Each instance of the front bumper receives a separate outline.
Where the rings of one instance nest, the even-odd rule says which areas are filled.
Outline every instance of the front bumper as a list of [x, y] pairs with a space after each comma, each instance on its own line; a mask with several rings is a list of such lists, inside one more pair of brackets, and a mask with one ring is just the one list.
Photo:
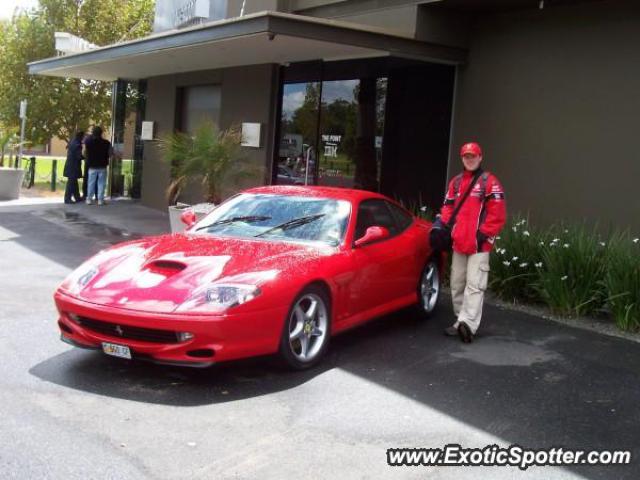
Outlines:
[[[80, 348], [102, 349], [102, 341], [128, 346], [134, 359], [172, 365], [206, 367], [218, 362], [274, 353], [278, 348], [283, 323], [288, 311], [287, 307], [236, 314], [208, 315], [162, 314], [109, 307], [87, 302], [58, 291], [54, 296], [59, 313], [58, 323], [63, 341]], [[185, 341], [172, 341], [124, 338], [115, 333], [128, 330], [137, 329], [193, 333], [193, 338]], [[89, 327], [73, 319], [74, 315], [120, 328], [108, 330]]]

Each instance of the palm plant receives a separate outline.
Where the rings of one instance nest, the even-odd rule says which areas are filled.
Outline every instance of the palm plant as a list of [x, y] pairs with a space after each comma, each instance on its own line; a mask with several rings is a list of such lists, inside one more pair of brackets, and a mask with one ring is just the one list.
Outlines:
[[256, 169], [249, 166], [241, 154], [241, 132], [237, 126], [222, 131], [209, 119], [199, 124], [192, 136], [182, 132], [176, 132], [165, 136], [158, 141], [165, 160], [170, 164], [172, 180], [167, 189], [167, 198], [170, 204], [175, 204], [180, 194], [189, 183], [193, 181], [200, 182], [204, 188], [207, 201], [216, 204], [221, 201], [222, 188], [225, 182], [236, 182], [246, 178], [254, 178], [256, 174]]

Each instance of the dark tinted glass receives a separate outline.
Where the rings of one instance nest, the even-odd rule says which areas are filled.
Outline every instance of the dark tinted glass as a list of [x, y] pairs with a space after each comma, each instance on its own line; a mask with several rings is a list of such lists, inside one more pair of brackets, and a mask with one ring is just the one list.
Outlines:
[[364, 236], [368, 227], [375, 226], [379, 226], [387, 228], [392, 236], [398, 233], [399, 229], [394, 218], [385, 201], [381, 200], [366, 200], [359, 205], [355, 236], [356, 240]]
[[413, 222], [413, 216], [403, 209], [394, 204], [387, 202], [387, 206], [391, 211], [395, 219], [400, 231], [402, 231], [409, 227]]

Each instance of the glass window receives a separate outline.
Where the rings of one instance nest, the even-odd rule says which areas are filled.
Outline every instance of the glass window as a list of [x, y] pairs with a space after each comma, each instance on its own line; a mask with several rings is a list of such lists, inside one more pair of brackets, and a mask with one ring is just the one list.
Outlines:
[[336, 246], [340, 244], [344, 237], [350, 213], [350, 203], [342, 200], [312, 197], [303, 197], [287, 195], [259, 194], [240, 194], [224, 203], [214, 210], [194, 227], [194, 232], [236, 237], [258, 237], [266, 239], [317, 242]]
[[413, 222], [413, 216], [402, 208], [392, 203], [386, 202], [393, 215], [400, 231], [403, 231], [410, 226]]
[[323, 185], [365, 189], [373, 191], [379, 191], [379, 184], [382, 143], [382, 134], [384, 118], [384, 102], [386, 95], [386, 79], [365, 78], [349, 80], [325, 81], [322, 85], [322, 100], [321, 123], [319, 145], [319, 184]]
[[136, 82], [132, 81], [118, 80], [116, 84], [116, 93], [114, 105], [113, 140], [114, 157], [111, 162], [110, 181], [110, 196], [130, 196], [134, 198], [140, 198], [141, 190], [143, 143], [140, 139], [140, 132], [146, 99], [146, 81], [140, 81]]
[[276, 184], [315, 184], [317, 132], [318, 120], [318, 109], [320, 94], [320, 82], [315, 82], [286, 84], [283, 89], [278, 166]]
[[[371, 78], [285, 84], [283, 88], [279, 154], [275, 184], [315, 184], [353, 188], [360, 188], [375, 191], [379, 191], [387, 82], [386, 78]], [[291, 175], [284, 174], [280, 167], [285, 167]]]
[[382, 200], [375, 199], [373, 200], [365, 200], [359, 205], [355, 236], [355, 241], [365, 235], [367, 228], [374, 226], [379, 226], [387, 228], [392, 236], [397, 234], [400, 230], [386, 202]]
[[199, 86], [184, 87], [182, 90], [182, 106], [180, 126], [181, 131], [192, 134], [203, 121], [208, 120], [212, 121], [216, 124], [219, 124], [221, 94], [219, 85], [205, 85]]

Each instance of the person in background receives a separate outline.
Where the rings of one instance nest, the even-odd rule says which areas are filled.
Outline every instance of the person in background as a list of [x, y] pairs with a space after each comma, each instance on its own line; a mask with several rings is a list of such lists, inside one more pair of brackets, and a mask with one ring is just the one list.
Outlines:
[[454, 313], [456, 317], [454, 324], [445, 330], [445, 334], [452, 336], [458, 335], [464, 343], [469, 343], [473, 340], [481, 322], [484, 293], [488, 284], [489, 264], [489, 255], [496, 237], [504, 226], [506, 219], [506, 208], [504, 190], [497, 178], [492, 174], [482, 170], [481, 165], [483, 159], [481, 147], [476, 143], [467, 143], [461, 147], [460, 154], [464, 171], [450, 181], [441, 214], [441, 222], [448, 222], [468, 188], [472, 186], [472, 190], [458, 212], [452, 231], [453, 250], [450, 282]]
[[85, 146], [86, 168], [88, 168], [88, 185], [86, 201], [88, 205], [92, 204], [93, 197], [97, 192], [97, 204], [101, 206], [105, 204], [104, 197], [105, 193], [107, 169], [110, 159], [113, 155], [113, 149], [111, 143], [102, 137], [103, 130], [99, 125], [92, 128], [92, 134], [85, 141]]
[[67, 147], [67, 156], [64, 168], [63, 174], [67, 179], [64, 197], [64, 204], [73, 204], [82, 200], [79, 189], [78, 179], [82, 177], [82, 141], [84, 137], [84, 131], [81, 130], [76, 133], [74, 137], [69, 143]]

